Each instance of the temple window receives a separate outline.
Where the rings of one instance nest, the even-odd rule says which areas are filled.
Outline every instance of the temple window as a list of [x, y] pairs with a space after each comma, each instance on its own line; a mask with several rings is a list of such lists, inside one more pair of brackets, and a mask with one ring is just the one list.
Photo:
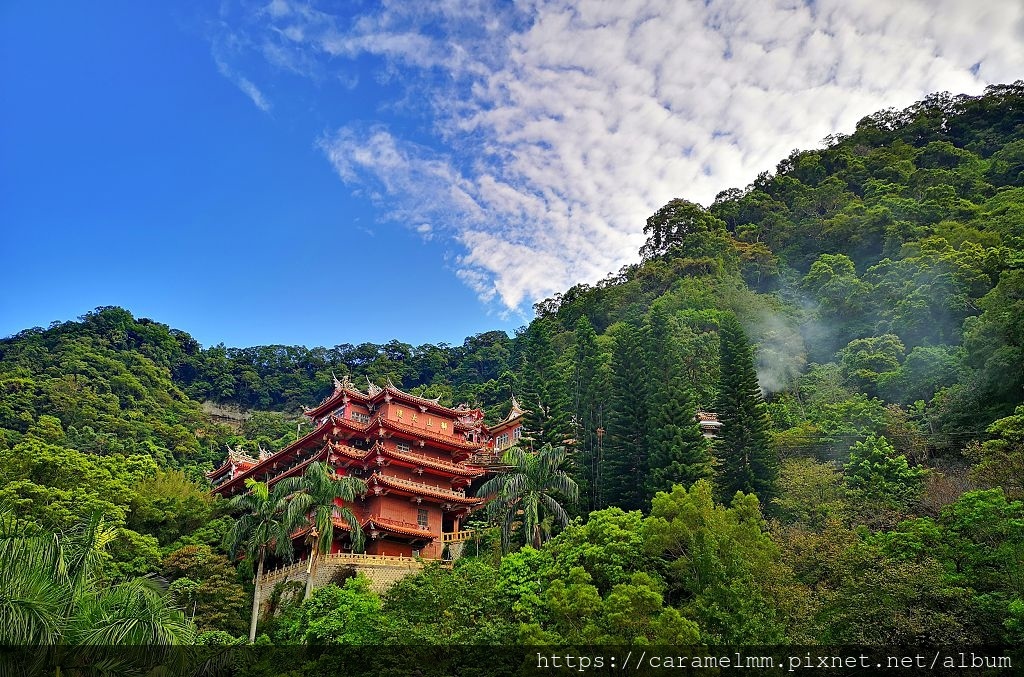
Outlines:
[[397, 442], [396, 445], [397, 450], [402, 453], [410, 453], [411, 449], [409, 443], [405, 442]]
[[428, 522], [429, 516], [429, 512], [425, 509], [418, 509], [417, 516], [417, 523], [420, 528], [425, 529], [429, 528]]

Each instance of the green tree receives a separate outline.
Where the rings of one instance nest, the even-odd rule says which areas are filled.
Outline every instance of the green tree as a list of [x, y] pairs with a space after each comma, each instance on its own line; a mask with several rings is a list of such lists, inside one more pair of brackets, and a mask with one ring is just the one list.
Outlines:
[[613, 327], [615, 341], [612, 359], [611, 392], [611, 410], [609, 414], [608, 439], [603, 474], [607, 503], [628, 510], [639, 509], [645, 505], [644, 479], [648, 473], [647, 438], [647, 397], [648, 385], [643, 356], [643, 346], [636, 328], [624, 323]]
[[291, 496], [302, 489], [301, 479], [289, 477], [279, 481], [272, 489], [265, 483], [246, 479], [247, 492], [231, 499], [230, 508], [243, 513], [236, 521], [227, 536], [227, 547], [232, 558], [241, 550], [254, 562], [254, 590], [249, 635], [250, 644], [255, 641], [259, 608], [259, 587], [263, 574], [266, 559], [269, 554], [288, 559], [294, 557], [291, 535], [306, 516], [305, 507], [300, 503], [291, 501]]
[[984, 442], [976, 452], [977, 464], [972, 470], [972, 475], [989, 486], [1000, 487], [1005, 491], [1008, 497], [1015, 500], [1024, 499], [1024, 404], [1016, 408], [1013, 415], [997, 420], [986, 430], [994, 438]]
[[641, 250], [641, 255], [646, 261], [677, 248], [686, 256], [693, 257], [705, 256], [709, 253], [721, 255], [722, 249], [714, 250], [714, 246], [709, 247], [708, 240], [724, 236], [726, 224], [700, 205], [686, 200], [677, 198], [672, 200], [647, 220], [644, 231], [648, 238]]
[[857, 543], [841, 559], [838, 585], [834, 595], [822, 609], [816, 621], [820, 641], [832, 644], [883, 645], [941, 645], [977, 643], [983, 639], [972, 634], [964, 622], [970, 599], [966, 590], [949, 582], [944, 573], [941, 563], [927, 556], [919, 560], [908, 560], [891, 556], [872, 544]]
[[243, 586], [238, 583], [235, 570], [225, 556], [213, 552], [209, 545], [188, 545], [171, 552], [163, 559], [163, 574], [170, 582], [169, 591], [174, 594], [186, 613], [195, 621], [199, 632], [224, 631], [235, 637], [241, 635], [245, 630], [247, 596]]
[[522, 370], [522, 402], [527, 412], [524, 418], [524, 443], [538, 448], [544, 444], [559, 445], [572, 436], [565, 387], [566, 375], [558, 370], [558, 354], [552, 343], [554, 328], [552, 321], [541, 318], [533, 323], [520, 337]]
[[357, 517], [345, 503], [353, 504], [367, 489], [364, 481], [356, 477], [335, 475], [324, 463], [314, 462], [306, 470], [302, 478], [302, 491], [293, 500], [299, 510], [310, 514], [311, 528], [309, 535], [311, 551], [307, 566], [304, 600], [310, 597], [319, 557], [330, 552], [335, 536], [334, 518], [340, 518], [348, 524], [353, 551], [360, 552], [363, 548], [363, 533]]
[[361, 574], [346, 580], [342, 587], [332, 584], [317, 589], [313, 595], [299, 606], [286, 609], [278, 623], [273, 637], [275, 642], [283, 644], [332, 645], [355, 646], [382, 643], [382, 600], [369, 588], [369, 581]]
[[774, 511], [785, 523], [801, 523], [813, 528], [822, 528], [830, 518], [843, 516], [847, 510], [845, 488], [842, 475], [832, 463], [822, 463], [809, 458], [794, 458], [783, 461], [780, 469], [778, 494], [773, 501]]
[[604, 405], [606, 397], [606, 376], [602, 360], [602, 355], [593, 326], [584, 315], [576, 321], [574, 332], [576, 340], [573, 365], [573, 389], [576, 450], [575, 457], [576, 475], [581, 486], [585, 505], [580, 506], [584, 512], [596, 508], [601, 502], [602, 486], [600, 450], [602, 445], [601, 433], [604, 423]]
[[485, 561], [475, 558], [460, 558], [450, 570], [436, 564], [425, 567], [419, 574], [402, 579], [385, 593], [384, 611], [388, 635], [385, 643], [411, 645], [498, 645], [514, 643], [517, 627], [512, 621], [498, 570]]
[[670, 491], [674, 483], [688, 487], [700, 479], [711, 479], [713, 460], [706, 440], [697, 424], [692, 396], [683, 367], [684, 362], [668, 313], [660, 303], [652, 310], [647, 333], [646, 360], [650, 370], [650, 389], [647, 408], [649, 413], [647, 445], [648, 455], [648, 473], [645, 481], [648, 498], [660, 491]]
[[850, 458], [844, 469], [848, 486], [860, 496], [866, 498], [905, 507], [919, 496], [925, 471], [910, 467], [905, 457], [897, 453], [885, 437], [872, 435], [862, 442], [857, 442], [851, 447]]
[[654, 499], [650, 516], [644, 521], [643, 534], [646, 551], [664, 558], [672, 602], [701, 627], [701, 642], [729, 644], [768, 644], [783, 641], [805, 593], [793, 580], [792, 574], [780, 561], [780, 551], [765, 532], [757, 497], [737, 492], [729, 508], [713, 501], [711, 483], [701, 479], [688, 490], [676, 485], [670, 493], [659, 493]]
[[[9, 509], [0, 510], [0, 644], [7, 647], [69, 645], [93, 647], [72, 653], [58, 652], [33, 656], [44, 671], [81, 669], [104, 658], [103, 646], [150, 646], [149, 652], [106, 656], [120, 669], [147, 669], [184, 656], [167, 651], [167, 647], [192, 643], [196, 630], [170, 597], [164, 594], [152, 579], [134, 578], [112, 583], [103, 578], [100, 566], [103, 551], [115, 537], [114, 531], [105, 525], [98, 513], [65, 534], [38, 531], [17, 520]], [[41, 661], [53, 661], [57, 664], [42, 665]]]
[[838, 353], [841, 373], [845, 381], [870, 396], [877, 396], [879, 380], [897, 371], [904, 354], [904, 345], [896, 335], [887, 334], [880, 336], [853, 340]]
[[191, 533], [208, 522], [212, 513], [214, 501], [206, 489], [190, 479], [181, 471], [160, 469], [151, 477], [147, 477], [136, 484], [130, 505], [131, 509], [127, 519], [128, 526], [137, 531], [154, 535], [165, 546], [185, 534]]
[[634, 572], [651, 571], [655, 568], [654, 558], [645, 551], [642, 533], [644, 515], [639, 511], [626, 512], [616, 506], [590, 513], [585, 521], [578, 519], [569, 524], [559, 535], [546, 543], [543, 549], [545, 555], [551, 558], [545, 572], [557, 577], [568, 578], [571, 569], [582, 566], [601, 596], [607, 595], [615, 585], [629, 582]]
[[648, 495], [652, 496], [660, 491], [669, 491], [674, 484], [689, 486], [701, 479], [709, 479], [712, 475], [712, 459], [708, 444], [695, 420], [695, 409], [686, 384], [678, 374], [657, 391], [657, 400], [650, 406], [653, 414], [650, 420], [649, 471], [646, 481]]
[[542, 516], [546, 511], [560, 527], [568, 524], [568, 515], [560, 500], [575, 503], [578, 499], [578, 487], [575, 481], [561, 468], [566, 458], [565, 448], [546, 445], [532, 454], [515, 446], [505, 451], [501, 462], [510, 468], [488, 480], [476, 491], [478, 496], [489, 497], [488, 511], [490, 516], [502, 518], [502, 543], [505, 550], [509, 548], [514, 523], [519, 520], [521, 524], [525, 541], [539, 548], [542, 542]]
[[719, 392], [716, 408], [722, 427], [716, 446], [719, 464], [719, 484], [721, 495], [725, 498], [739, 491], [756, 494], [765, 503], [774, 496], [776, 479], [778, 471], [776, 454], [771, 447], [767, 432], [769, 425], [767, 411], [757, 381], [752, 349], [741, 326], [733, 314], [723, 315], [720, 331], [721, 351], [721, 370]]

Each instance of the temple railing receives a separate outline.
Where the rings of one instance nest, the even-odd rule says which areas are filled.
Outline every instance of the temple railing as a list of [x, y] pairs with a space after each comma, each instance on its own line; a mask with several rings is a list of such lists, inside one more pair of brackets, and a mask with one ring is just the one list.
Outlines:
[[446, 543], [455, 542], [460, 542], [473, 539], [476, 530], [468, 529], [470, 530], [463, 530], [445, 533], [442, 534], [442, 542]]
[[466, 465], [483, 468], [499, 465], [503, 454], [499, 451], [488, 449], [489, 450], [479, 451], [470, 456], [466, 461]]
[[378, 555], [355, 553], [334, 553], [323, 556], [321, 561], [325, 563], [361, 565], [399, 565], [418, 568], [423, 566], [423, 558], [419, 558], [396, 555]]

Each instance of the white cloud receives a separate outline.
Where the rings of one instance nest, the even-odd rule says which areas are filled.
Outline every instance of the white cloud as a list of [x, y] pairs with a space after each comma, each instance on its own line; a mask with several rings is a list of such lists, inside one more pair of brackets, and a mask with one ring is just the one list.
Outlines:
[[1024, 77], [1024, 6], [1017, 0], [903, 0], [899, 3], [864, 0], [713, 0], [707, 3], [670, 0], [534, 0], [514, 6], [488, 2], [384, 3], [381, 9], [345, 19], [277, 0], [266, 13], [268, 34], [338, 69], [338, 62], [368, 54], [378, 56], [420, 92], [426, 91], [436, 137], [428, 147], [380, 126], [346, 126], [319, 141], [342, 180], [371, 190], [391, 217], [411, 224], [429, 224], [431, 236], [443, 233], [466, 249], [457, 260], [459, 277], [483, 298], [514, 308], [582, 281], [592, 282], [636, 258], [646, 217], [675, 196], [709, 203], [718, 191], [745, 184], [797, 148], [815, 147], [826, 134], [851, 131], [857, 120], [881, 108], [906, 106], [933, 91], [979, 93], [986, 84]]

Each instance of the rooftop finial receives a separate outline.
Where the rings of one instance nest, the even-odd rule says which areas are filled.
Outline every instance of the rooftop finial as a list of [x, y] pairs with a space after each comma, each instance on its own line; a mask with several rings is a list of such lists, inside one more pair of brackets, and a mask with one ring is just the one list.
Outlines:
[[508, 421], [512, 420], [521, 416], [529, 412], [521, 407], [514, 394], [511, 395], [511, 408], [509, 413], [505, 420]]

